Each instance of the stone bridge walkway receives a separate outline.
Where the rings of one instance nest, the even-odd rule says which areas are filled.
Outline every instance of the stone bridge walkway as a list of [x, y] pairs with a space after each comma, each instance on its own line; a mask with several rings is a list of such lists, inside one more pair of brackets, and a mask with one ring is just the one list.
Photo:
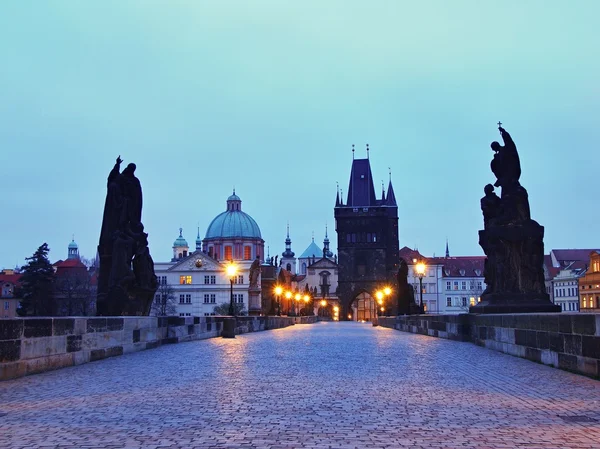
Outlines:
[[358, 323], [320, 323], [240, 336], [234, 340], [215, 339], [179, 344], [0, 383], [0, 447], [21, 448], [44, 447], [71, 448], [335, 448], [600, 448], [600, 382], [464, 343], [426, 337]]

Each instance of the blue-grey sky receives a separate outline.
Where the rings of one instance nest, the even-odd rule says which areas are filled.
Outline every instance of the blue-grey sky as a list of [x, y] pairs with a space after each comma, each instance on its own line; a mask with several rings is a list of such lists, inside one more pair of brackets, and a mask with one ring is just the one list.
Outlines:
[[50, 245], [52, 261], [65, 257], [72, 233], [86, 258], [95, 255], [103, 209], [107, 176], [117, 155], [136, 164], [144, 195], [143, 217], [155, 261], [168, 260], [180, 225], [191, 246], [199, 223], [202, 236], [213, 217], [225, 210], [225, 201], [234, 185], [246, 211], [256, 219], [272, 254], [282, 252], [288, 220], [294, 249], [299, 254], [309, 244], [312, 230], [320, 244], [327, 221], [333, 243], [337, 240], [332, 221], [337, 180], [346, 192], [354, 143], [361, 158], [368, 142], [376, 185], [387, 179], [390, 166], [399, 208], [400, 246], [418, 247], [425, 255], [442, 254], [447, 236], [452, 255], [481, 255], [476, 231], [483, 226], [479, 204], [484, 185], [492, 181], [490, 142], [499, 138], [495, 123], [500, 119], [518, 144], [523, 172], [521, 183], [528, 189], [533, 218], [546, 227], [545, 248], [598, 247], [600, 215], [596, 188], [600, 113], [599, 2], [595, 1], [307, 1], [63, 1], [5, 1], [0, 3], [0, 128], [1, 174], [0, 268], [23, 263], [43, 241]]

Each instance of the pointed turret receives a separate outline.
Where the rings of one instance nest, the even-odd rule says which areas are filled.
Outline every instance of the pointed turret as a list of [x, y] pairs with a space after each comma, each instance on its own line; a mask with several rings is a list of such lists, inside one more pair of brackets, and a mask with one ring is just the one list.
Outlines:
[[333, 253], [329, 250], [330, 241], [328, 237], [328, 228], [326, 223], [325, 237], [323, 243], [324, 243], [323, 252], [323, 257], [325, 258], [329, 258], [333, 257]]
[[381, 184], [382, 188], [382, 195], [381, 204], [385, 204], [385, 191], [383, 179]]
[[450, 257], [448, 241], [448, 239], [446, 239], [446, 248], [445, 257], [448, 258]]
[[200, 251], [201, 249], [202, 242], [200, 236], [200, 229], [198, 225], [197, 238], [195, 243], [196, 247], [196, 251]]
[[394, 191], [391, 180], [390, 179], [388, 187], [387, 196], [385, 204], [388, 206], [397, 206], [397, 204]]
[[291, 241], [289, 233], [289, 224], [288, 222], [287, 229], [287, 236], [285, 242], [285, 251], [281, 255], [285, 258], [292, 258], [296, 255], [295, 254], [291, 249]]
[[292, 273], [292, 274], [296, 274], [296, 261], [295, 254], [291, 248], [291, 242], [289, 230], [289, 222], [287, 225], [287, 236], [285, 242], [285, 250], [282, 254], [281, 262], [283, 267], [288, 271]]

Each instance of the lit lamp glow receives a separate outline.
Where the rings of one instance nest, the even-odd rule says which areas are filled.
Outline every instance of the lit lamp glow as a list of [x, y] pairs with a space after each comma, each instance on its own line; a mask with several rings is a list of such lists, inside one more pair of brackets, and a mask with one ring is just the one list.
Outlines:
[[279, 316], [281, 315], [280, 310], [280, 297], [283, 292], [283, 288], [280, 286], [276, 286], [274, 290], [276, 296], [277, 310], [276, 314]]
[[291, 291], [286, 291], [285, 296], [288, 301], [287, 312], [289, 315], [289, 311], [291, 304], [291, 299], [293, 295]]
[[235, 312], [233, 300], [233, 289], [234, 279], [237, 273], [238, 269], [236, 265], [231, 261], [226, 267], [226, 273], [230, 278], [230, 295], [229, 316], [235, 316]]
[[422, 280], [425, 275], [426, 271], [426, 266], [424, 262], [420, 261], [418, 262], [417, 262], [414, 268], [415, 272], [419, 279], [420, 285], [420, 308], [422, 312], [425, 310], [423, 306], [423, 293]]
[[299, 304], [301, 299], [301, 295], [300, 293], [296, 293], [294, 297], [294, 298], [296, 302], [297, 311], [297, 315], [300, 315], [300, 306]]

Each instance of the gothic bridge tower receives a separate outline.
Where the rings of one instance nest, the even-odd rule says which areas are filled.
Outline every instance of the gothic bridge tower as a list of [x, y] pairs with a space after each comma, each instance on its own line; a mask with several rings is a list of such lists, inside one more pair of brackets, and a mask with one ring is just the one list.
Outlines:
[[[341, 303], [340, 320], [371, 320], [374, 312], [374, 292], [386, 286], [395, 287], [399, 253], [398, 210], [390, 175], [387, 195], [382, 192], [380, 200], [376, 198], [367, 145], [367, 159], [353, 159], [346, 202], [344, 203], [338, 190], [334, 212], [338, 242], [339, 286], [338, 295]], [[395, 295], [387, 300], [386, 308], [394, 310]]]

